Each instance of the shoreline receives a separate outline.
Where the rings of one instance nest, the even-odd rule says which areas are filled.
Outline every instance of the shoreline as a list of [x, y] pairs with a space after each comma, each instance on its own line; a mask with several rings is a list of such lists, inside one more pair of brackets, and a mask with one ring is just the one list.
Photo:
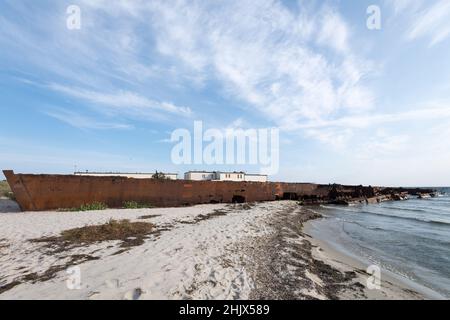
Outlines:
[[[303, 230], [315, 248], [313, 255], [317, 258], [341, 270], [353, 270], [357, 271], [359, 278], [359, 282], [365, 286], [364, 292], [369, 300], [377, 300], [381, 299], [396, 300], [403, 299], [412, 300], [429, 300], [440, 299], [445, 300], [445, 297], [429, 288], [384, 268], [381, 268], [381, 289], [375, 289], [371, 290], [367, 288], [366, 283], [368, 279], [371, 275], [366, 272], [367, 268], [373, 264], [363, 258], [349, 252], [345, 251], [333, 244], [331, 240], [321, 235], [320, 228], [316, 228], [314, 220], [309, 220], [304, 226]], [[348, 299], [347, 293], [343, 292], [342, 299]], [[321, 219], [328, 219], [324, 217]]]
[[367, 265], [360, 262], [333, 249], [325, 242], [310, 234], [311, 226], [317, 220], [324, 217], [308, 207], [299, 207], [294, 204], [286, 204], [285, 208], [280, 212], [272, 214], [270, 223], [273, 231], [264, 238], [259, 239], [259, 246], [251, 246], [252, 252], [247, 251], [253, 263], [257, 265], [256, 270], [249, 270], [256, 287], [249, 296], [253, 299], [307, 299], [330, 300], [347, 300], [351, 299], [362, 300], [419, 300], [440, 298], [414, 285], [402, 281], [382, 270], [380, 290], [369, 290], [367, 286], [367, 279], [372, 276], [366, 272]]
[[[415, 289], [383, 276], [388, 284], [379, 296], [367, 291], [365, 284], [365, 267], [352, 262], [320, 241], [319, 237], [310, 237], [311, 223], [322, 216], [310, 208], [297, 205], [297, 201], [280, 201], [233, 205], [213, 204], [182, 208], [122, 209], [82, 212], [37, 212], [0, 214], [0, 263], [4, 267], [0, 275], [0, 299], [162, 299], [301, 300], [378, 299], [423, 299], [427, 296], [416, 293]], [[46, 242], [73, 228], [89, 228], [112, 220], [128, 219], [132, 223], [150, 222], [155, 229], [140, 241], [126, 239], [100, 239], [92, 243], [79, 244], [61, 243], [63, 247]], [[82, 273], [82, 281], [80, 290], [69, 290], [66, 286], [67, 275], [65, 269], [68, 264], [79, 266]]]

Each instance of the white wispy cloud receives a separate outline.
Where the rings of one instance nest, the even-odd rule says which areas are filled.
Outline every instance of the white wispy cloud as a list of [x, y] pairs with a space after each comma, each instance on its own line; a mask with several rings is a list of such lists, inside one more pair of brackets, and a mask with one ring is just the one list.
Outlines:
[[349, 49], [348, 45], [349, 37], [349, 31], [347, 25], [343, 19], [339, 15], [332, 11], [329, 11], [323, 14], [322, 23], [318, 37], [318, 42], [322, 45], [329, 45], [334, 49], [343, 53], [346, 53]]
[[301, 125], [301, 128], [308, 129], [312, 129], [336, 127], [360, 129], [383, 124], [401, 122], [416, 121], [423, 122], [427, 120], [443, 120], [450, 117], [450, 106], [444, 106], [438, 106], [426, 107], [419, 109], [396, 113], [384, 113], [360, 116], [351, 116], [339, 118], [333, 120], [317, 121], [312, 121]]
[[139, 9], [139, 1], [119, 1], [112, 4], [100, 1], [80, 2], [81, 10], [82, 26], [81, 30], [71, 31], [66, 28], [66, 3], [54, 3], [51, 10], [46, 10], [33, 3], [27, 6], [11, 0], [7, 5], [25, 21], [29, 21], [33, 28], [29, 28], [13, 18], [5, 15], [0, 16], [0, 46], [9, 49], [2, 52], [5, 63], [4, 67], [8, 68], [8, 61], [13, 61], [12, 65], [27, 66], [28, 70], [33, 70], [30, 75], [30, 82], [51, 83], [47, 88], [71, 97], [88, 102], [91, 108], [98, 108], [100, 112], [105, 112], [107, 107], [118, 116], [125, 115], [143, 120], [174, 121], [181, 117], [189, 117], [192, 113], [191, 108], [177, 105], [168, 99], [160, 98], [161, 94], [155, 96], [155, 90], [145, 90], [149, 87], [158, 86], [162, 83], [176, 83], [174, 74], [169, 66], [155, 64], [148, 58], [151, 54], [151, 41], [147, 41], [135, 28], [148, 26], [147, 22], [140, 20], [142, 13]]
[[385, 0], [385, 5], [392, 10], [394, 16], [403, 20], [406, 24], [406, 40], [411, 41], [421, 39], [425, 39], [429, 41], [430, 47], [438, 44], [446, 40], [450, 37], [450, 2], [447, 0], [431, 0]]
[[109, 130], [112, 129], [120, 129], [120, 130], [133, 128], [134, 127], [128, 124], [107, 122], [101, 122], [86, 116], [77, 113], [69, 110], [59, 108], [57, 109], [54, 108], [51, 110], [44, 111], [45, 114], [56, 119], [76, 128], [83, 129]]
[[335, 151], [345, 151], [354, 133], [354, 130], [347, 128], [329, 128], [325, 127], [320, 129], [314, 128], [309, 128], [305, 130], [306, 137], [310, 137], [315, 139], [319, 141], [327, 146], [332, 148]]
[[[172, 58], [194, 73], [209, 79], [220, 81], [226, 94], [241, 99], [286, 130], [296, 130], [302, 122], [308, 119], [320, 119], [332, 116], [340, 112], [351, 113], [369, 109], [373, 106], [374, 96], [370, 89], [363, 84], [362, 75], [367, 75], [371, 65], [352, 52], [349, 40], [348, 26], [337, 11], [325, 5], [313, 13], [301, 6], [299, 14], [289, 10], [278, 1], [265, 0], [256, 5], [251, 1], [220, 1], [213, 4], [200, 1], [179, 1], [175, 3], [154, 1], [150, 7], [153, 14], [152, 24], [157, 36], [156, 40], [160, 53]], [[312, 48], [318, 45], [336, 52], [332, 58]]]
[[[196, 116], [219, 128], [252, 127], [254, 118], [265, 119], [268, 124], [279, 126], [297, 146], [300, 139], [318, 141], [337, 150], [356, 151], [364, 155], [363, 168], [372, 167], [371, 156], [389, 157], [401, 148], [403, 158], [379, 166], [380, 171], [393, 167], [386, 176], [403, 168], [404, 159], [414, 158], [416, 169], [433, 159], [425, 154], [440, 153], [442, 161], [435, 161], [434, 176], [442, 177], [441, 172], [448, 172], [449, 146], [445, 141], [432, 141], [435, 135], [446, 137], [449, 131], [427, 132], [400, 132], [409, 122], [434, 127], [438, 122], [447, 127], [450, 112], [447, 105], [416, 108], [402, 104], [398, 111], [387, 112], [371, 86], [374, 73], [383, 74], [364, 55], [365, 48], [355, 48], [358, 26], [347, 21], [343, 13], [338, 10], [340, 1], [292, 1], [288, 7], [280, 0], [226, 0], [209, 1], [191, 0], [130, 0], [77, 0], [82, 10], [82, 30], [70, 31], [65, 28], [65, 1], [52, 2], [50, 11], [38, 2], [5, 0], [5, 5], [14, 15], [0, 13], [0, 66], [13, 74], [18, 69], [23, 77], [39, 80], [40, 86], [70, 101], [93, 109], [99, 117], [92, 118], [67, 109], [67, 105], [61, 104], [65, 109], [52, 110], [48, 115], [75, 127], [87, 129], [125, 129], [132, 120], [171, 121], [191, 121]], [[450, 38], [449, 0], [385, 0], [400, 30], [400, 36], [409, 41], [424, 40], [432, 45], [442, 44]], [[198, 110], [191, 102], [211, 99], [211, 110]], [[239, 118], [233, 123], [217, 114], [238, 118], [237, 105], [246, 110], [245, 121]], [[395, 102], [404, 93], [385, 90], [386, 100]], [[373, 134], [373, 127], [391, 126], [388, 135]], [[215, 107], [230, 108], [234, 114], [225, 112], [215, 113]], [[382, 56], [385, 43], [379, 42], [380, 51], [371, 56]], [[420, 98], [411, 94], [415, 87], [408, 88], [409, 101]], [[356, 163], [348, 162], [348, 172], [353, 172]], [[428, 62], [417, 60], [422, 66]], [[386, 27], [381, 32], [392, 32]], [[354, 144], [359, 138], [362, 145]], [[360, 182], [358, 175], [354, 181]]]
[[402, 14], [406, 12], [410, 13], [412, 12], [416, 12], [421, 6], [424, 2], [424, 0], [385, 0], [385, 5], [389, 7], [393, 8], [394, 14]]
[[[145, 88], [167, 86], [180, 84], [196, 90], [203, 85], [214, 83], [214, 91], [222, 93], [229, 101], [238, 101], [283, 129], [291, 131], [299, 130], [301, 124], [308, 120], [334, 119], [337, 115], [360, 113], [372, 108], [375, 100], [373, 92], [364, 82], [371, 70], [371, 63], [352, 50], [349, 26], [336, 8], [326, 5], [305, 5], [300, 1], [297, 10], [291, 10], [278, 0], [262, 0], [256, 5], [251, 0], [209, 2], [203, 1], [85, 1], [80, 2], [82, 14], [82, 29], [76, 32], [66, 30], [62, 17], [48, 12], [37, 18], [23, 6], [13, 3], [19, 13], [23, 11], [23, 18], [37, 23], [40, 32], [34, 32], [6, 18], [0, 21], [3, 37], [0, 41], [14, 50], [34, 53], [24, 56], [24, 60], [42, 69], [42, 73], [55, 75], [60, 79], [39, 79], [53, 83], [48, 88], [73, 98], [85, 101], [105, 112], [160, 120], [176, 116], [189, 117], [196, 110], [158, 99], [147, 94]], [[59, 11], [65, 12], [64, 4], [58, 4]], [[143, 34], [142, 30], [149, 30], [150, 37]]]
[[423, 37], [429, 37], [431, 46], [435, 45], [447, 39], [450, 35], [450, 2], [447, 0], [441, 0], [436, 3], [426, 8], [416, 16], [409, 32], [408, 38], [412, 40]]
[[81, 88], [65, 86], [53, 83], [48, 85], [49, 89], [80, 99], [85, 100], [90, 103], [102, 105], [113, 108], [117, 111], [125, 113], [144, 114], [154, 111], [159, 111], [171, 113], [180, 116], [189, 116], [193, 113], [190, 108], [177, 106], [169, 102], [159, 102], [152, 100], [133, 92], [121, 90], [113, 93], [107, 93], [89, 90]]
[[365, 143], [361, 145], [354, 151], [357, 158], [365, 160], [372, 160], [376, 157], [389, 157], [393, 155], [397, 155], [402, 152], [410, 145], [411, 139], [408, 135], [404, 134], [398, 135], [383, 131], [384, 130], [378, 130], [375, 135], [369, 138]]

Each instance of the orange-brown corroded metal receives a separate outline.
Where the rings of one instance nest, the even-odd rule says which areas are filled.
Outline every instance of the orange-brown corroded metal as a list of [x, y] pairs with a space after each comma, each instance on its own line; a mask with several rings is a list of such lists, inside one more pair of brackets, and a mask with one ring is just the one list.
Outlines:
[[198, 181], [174, 180], [136, 179], [121, 177], [99, 177], [68, 175], [48, 175], [16, 174], [10, 170], [5, 170], [4, 174], [20, 206], [23, 211], [38, 211], [77, 207], [94, 202], [102, 202], [113, 208], [122, 206], [125, 201], [134, 201], [162, 207], [224, 202], [229, 203], [235, 200], [244, 200], [248, 202], [259, 201], [268, 201], [285, 198], [287, 194], [290, 198], [303, 197], [322, 198], [327, 196], [330, 190], [330, 186], [304, 183], [246, 182]]

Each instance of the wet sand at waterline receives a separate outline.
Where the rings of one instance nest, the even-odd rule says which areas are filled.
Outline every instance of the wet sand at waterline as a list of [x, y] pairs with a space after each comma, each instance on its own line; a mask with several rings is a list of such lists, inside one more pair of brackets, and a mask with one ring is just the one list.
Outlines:
[[[366, 288], [367, 273], [346, 263], [336, 263], [346, 257], [322, 255], [323, 251], [303, 229], [303, 223], [319, 217], [313, 208], [301, 207], [294, 200], [251, 204], [215, 204], [178, 208], [130, 209], [110, 209], [99, 211], [77, 212], [0, 212], [0, 299], [374, 299], [378, 298], [397, 299], [422, 299], [423, 295], [400, 283], [392, 283], [375, 294]], [[76, 290], [68, 289], [66, 268], [80, 267], [80, 287]]]

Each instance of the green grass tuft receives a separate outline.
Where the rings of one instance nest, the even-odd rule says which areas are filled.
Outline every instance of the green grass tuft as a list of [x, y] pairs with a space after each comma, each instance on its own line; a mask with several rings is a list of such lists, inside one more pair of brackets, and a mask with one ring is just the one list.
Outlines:
[[89, 211], [104, 210], [108, 209], [108, 206], [105, 204], [101, 202], [92, 202], [94, 203], [82, 205], [80, 208], [80, 211]]
[[139, 209], [148, 208], [152, 208], [153, 206], [149, 204], [136, 202], [137, 201], [127, 201], [123, 203], [123, 208], [128, 209]]
[[81, 205], [80, 207], [70, 208], [63, 209], [59, 209], [58, 211], [63, 212], [71, 212], [90, 211], [104, 210], [108, 209], [108, 207], [105, 203], [99, 202], [93, 202], [93, 203]]
[[4, 180], [5, 181], [0, 181], [0, 197], [6, 197], [12, 200], [15, 200], [15, 198], [14, 194], [10, 188], [9, 184]]

